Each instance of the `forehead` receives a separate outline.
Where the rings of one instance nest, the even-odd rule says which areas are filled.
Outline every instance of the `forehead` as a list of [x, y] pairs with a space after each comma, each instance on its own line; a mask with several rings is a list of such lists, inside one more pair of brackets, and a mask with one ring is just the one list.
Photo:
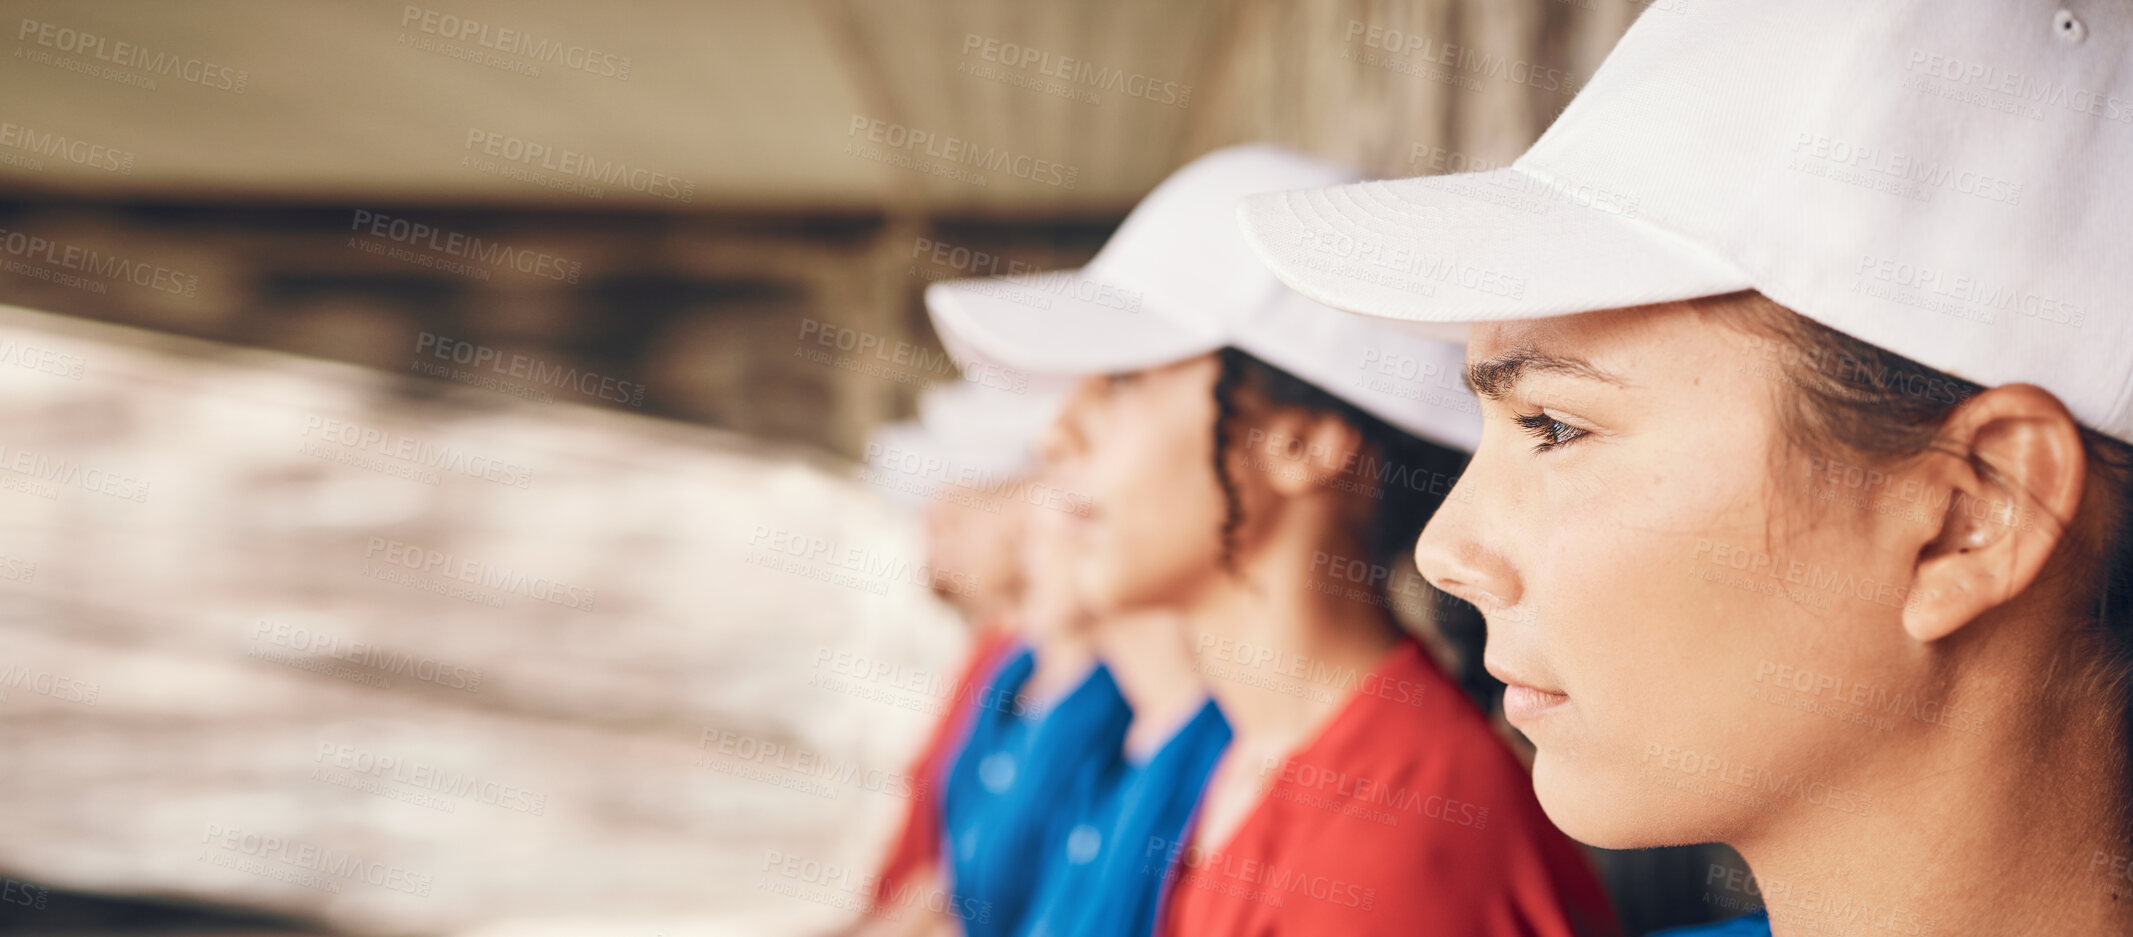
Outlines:
[[1577, 357], [1592, 362], [1626, 368], [1652, 365], [1663, 359], [1685, 362], [1703, 361], [1724, 348], [1727, 337], [1712, 318], [1683, 303], [1667, 303], [1525, 320], [1474, 324], [1467, 349], [1467, 360], [1470, 365], [1518, 353], [1533, 352]]

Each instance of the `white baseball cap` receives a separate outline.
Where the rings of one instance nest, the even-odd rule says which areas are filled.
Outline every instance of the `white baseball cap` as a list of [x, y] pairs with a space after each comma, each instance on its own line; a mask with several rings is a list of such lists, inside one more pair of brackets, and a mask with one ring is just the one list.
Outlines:
[[1333, 165], [1276, 146], [1246, 145], [1215, 151], [1176, 171], [1140, 202], [1087, 266], [1078, 270], [936, 282], [926, 290], [926, 303], [945, 347], [966, 365], [981, 362], [1035, 375], [1067, 376], [1126, 372], [1164, 365], [1232, 345], [1418, 437], [1471, 452], [1479, 437], [1478, 408], [1462, 381], [1463, 348], [1410, 326], [1346, 315], [1288, 290], [1258, 259], [1234, 223], [1237, 199], [1250, 194], [1355, 181], [1358, 176]]
[[925, 500], [945, 488], [957, 486], [983, 492], [996, 491], [1036, 469], [1039, 437], [1064, 403], [1064, 383], [1038, 381], [1019, 391], [966, 381], [928, 386], [918, 397], [918, 419], [878, 425], [869, 436], [864, 455], [873, 482], [901, 501]]
[[969, 382], [929, 386], [918, 398], [918, 424], [952, 449], [968, 453], [967, 462], [992, 473], [1020, 474], [1036, 467], [1039, 437], [1064, 404], [1066, 383], [1039, 377], [1020, 392]]
[[1906, 0], [1902, 2], [1705, 0], [1645, 12], [1548, 132], [1508, 168], [1263, 195], [1245, 200], [1238, 213], [1249, 241], [1286, 283], [1319, 302], [1373, 316], [1436, 324], [1525, 319], [1693, 298], [1752, 288], [1824, 325], [1981, 385], [2028, 382], [2050, 389], [2086, 424], [2127, 442], [2133, 435], [2133, 196], [2133, 6], [2101, 0]]

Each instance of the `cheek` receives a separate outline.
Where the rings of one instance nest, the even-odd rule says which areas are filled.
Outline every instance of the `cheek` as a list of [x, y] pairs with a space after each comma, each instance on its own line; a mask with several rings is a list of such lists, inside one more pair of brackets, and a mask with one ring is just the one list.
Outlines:
[[1842, 523], [1807, 530], [1781, 522], [1814, 507], [1773, 501], [1761, 455], [1732, 455], [1719, 451], [1606, 474], [1605, 484], [1571, 479], [1536, 486], [1536, 513], [1563, 519], [1554, 525], [1524, 520], [1537, 545], [1524, 569], [1535, 603], [1534, 637], [1550, 667], [1576, 702], [1574, 717], [1541, 746], [1548, 799], [1561, 806], [1583, 829], [1621, 832], [1617, 845], [1720, 838], [1718, 832], [1753, 816], [1732, 800], [1690, 793], [1674, 782], [1701, 777], [1667, 761], [1685, 751], [1780, 773], [1826, 774], [1827, 749], [1863, 739], [1832, 738], [1815, 720], [1757, 695], [1757, 669], [1842, 651], [1844, 630], [1866, 628], [1840, 596], [1785, 579], [1792, 559], [1838, 567], [1859, 539]]
[[962, 549], [955, 558], [971, 568], [970, 572], [988, 581], [1010, 582], [1018, 577], [1024, 563], [1025, 531], [1008, 512], [1015, 510], [1012, 505], [1000, 506], [1001, 514], [988, 516], [972, 527]]
[[[1741, 649], [1724, 635], [1726, 624], [1757, 613], [1758, 596], [1715, 588], [1703, 579], [1698, 545], [1714, 540], [1740, 543], [1748, 528], [1736, 514], [1738, 502], [1733, 492], [1661, 471], [1647, 483], [1611, 485], [1561, 509], [1561, 515], [1579, 520], [1558, 526], [1534, 561], [1542, 582], [1535, 608], [1548, 638], [1547, 658], [1589, 719], [1650, 730], [1685, 715], [1684, 699], [1709, 700], [1695, 688], [1732, 669], [1726, 659]], [[1593, 726], [1606, 735], [1608, 725]]]
[[938, 566], [952, 566], [962, 562], [970, 540], [969, 525], [953, 515], [940, 514], [929, 520], [925, 534], [925, 550], [930, 562]]
[[1119, 438], [1099, 467], [1104, 493], [1103, 514], [1086, 563], [1094, 589], [1110, 607], [1155, 603], [1175, 597], [1184, 582], [1211, 570], [1217, 562], [1223, 504], [1211, 461], [1211, 443], [1189, 435], [1189, 427], [1148, 426], [1141, 432]]
[[1729, 626], [1761, 612], [1760, 596], [1714, 588], [1699, 577], [1698, 544], [1713, 541], [1744, 542], [1755, 527], [1749, 516], [1760, 498], [1761, 474], [1742, 467], [1762, 464], [1739, 456], [1640, 451], [1632, 444], [1540, 473], [1527, 480], [1518, 525], [1524, 532], [1518, 570], [1533, 620], [1514, 625], [1578, 704], [1575, 725], [1586, 744], [1604, 747], [1610, 761], [1642, 749], [1639, 733], [1666, 733], [1711, 701], [1707, 691], [1734, 669], [1730, 656], [1752, 652], [1724, 635]]

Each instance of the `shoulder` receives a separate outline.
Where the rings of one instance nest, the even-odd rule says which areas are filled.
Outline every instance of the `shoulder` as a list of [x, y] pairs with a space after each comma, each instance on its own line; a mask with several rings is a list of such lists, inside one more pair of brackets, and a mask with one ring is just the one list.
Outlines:
[[[1555, 920], [1569, 907], [1604, 910], [1604, 894], [1577, 847], [1548, 820], [1534, 793], [1529, 773], [1482, 712], [1416, 648], [1405, 647], [1354, 689], [1359, 696], [1350, 721], [1329, 727], [1326, 736], [1276, 766], [1276, 807], [1297, 833], [1298, 864], [1341, 871], [1346, 880], [1377, 887], [1376, 901], [1392, 920], [1418, 914], [1456, 920], [1494, 934], [1488, 920]], [[1551, 925], [1538, 932], [1565, 932]]]

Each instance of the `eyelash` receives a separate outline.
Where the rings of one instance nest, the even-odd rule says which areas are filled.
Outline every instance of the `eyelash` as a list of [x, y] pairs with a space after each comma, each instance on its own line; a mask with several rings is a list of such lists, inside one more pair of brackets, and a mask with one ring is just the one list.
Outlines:
[[1570, 426], [1543, 413], [1514, 415], [1514, 421], [1539, 440], [1534, 447], [1535, 452], [1546, 452], [1569, 444], [1587, 435], [1587, 431]]

